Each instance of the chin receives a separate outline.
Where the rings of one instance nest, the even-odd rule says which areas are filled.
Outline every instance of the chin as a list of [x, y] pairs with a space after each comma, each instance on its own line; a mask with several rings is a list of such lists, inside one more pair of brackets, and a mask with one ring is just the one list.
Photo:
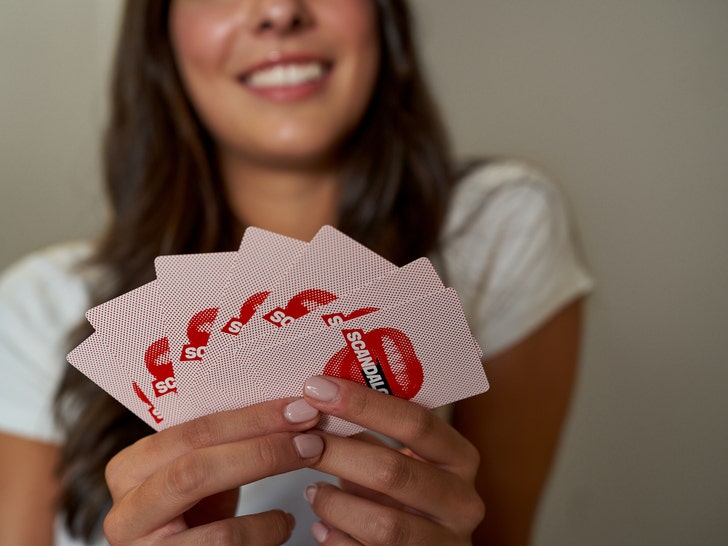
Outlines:
[[261, 167], [274, 169], [301, 170], [316, 170], [333, 168], [334, 162], [334, 154], [328, 149], [313, 149], [309, 147], [292, 145], [285, 147], [280, 147], [263, 151], [247, 158], [250, 163], [256, 163]]
[[262, 148], [258, 156], [279, 165], [304, 168], [330, 166], [336, 156], [336, 152], [344, 138], [328, 139], [317, 139], [309, 137], [280, 140]]

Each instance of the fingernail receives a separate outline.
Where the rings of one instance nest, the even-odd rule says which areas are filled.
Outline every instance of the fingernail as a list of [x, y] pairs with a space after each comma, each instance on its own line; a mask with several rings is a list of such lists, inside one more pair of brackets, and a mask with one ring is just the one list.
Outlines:
[[317, 542], [322, 543], [326, 541], [330, 532], [329, 528], [321, 522], [317, 521], [312, 525], [311, 530], [312, 534]]
[[337, 396], [338, 390], [338, 386], [334, 383], [319, 376], [308, 378], [305, 383], [304, 390], [306, 394], [315, 399], [326, 402], [332, 401]]
[[317, 491], [317, 486], [312, 484], [312, 485], [307, 486], [304, 492], [304, 496], [308, 503], [312, 505], [314, 502]]
[[296, 521], [294, 516], [290, 513], [288, 513], [286, 512], [285, 514], [290, 527], [292, 528], [296, 526], [295, 525]]
[[323, 440], [319, 436], [312, 434], [301, 434], [303, 435], [298, 435], [293, 438], [293, 442], [296, 450], [301, 458], [308, 458], [317, 456], [321, 454], [323, 450]]
[[293, 402], [287, 405], [284, 412], [284, 415], [287, 421], [291, 423], [300, 423], [311, 420], [318, 415], [318, 410], [309, 405], [305, 400], [301, 399]]

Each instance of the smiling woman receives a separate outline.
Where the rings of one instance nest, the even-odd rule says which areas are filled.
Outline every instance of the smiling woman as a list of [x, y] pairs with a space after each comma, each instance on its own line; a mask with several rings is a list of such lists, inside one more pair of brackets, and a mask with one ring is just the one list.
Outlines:
[[[319, 544], [467, 544], [472, 540], [525, 544], [569, 400], [579, 337], [579, 301], [592, 285], [574, 253], [568, 222], [558, 192], [541, 174], [520, 163], [504, 161], [485, 164], [458, 175], [451, 162], [444, 132], [421, 73], [412, 37], [409, 12], [402, 0], [183, 0], [127, 3], [114, 72], [112, 106], [104, 152], [105, 176], [113, 214], [100, 240], [75, 246], [60, 245], [15, 265], [0, 281], [0, 364], [3, 372], [0, 447], [0, 482], [11, 484], [0, 493], [0, 543], [50, 542], [53, 508], [34, 508], [36, 498], [50, 499], [58, 489], [65, 527], [58, 540], [93, 537], [102, 526], [111, 544], [190, 544], [214, 541], [236, 544], [310, 543], [311, 533]], [[245, 227], [253, 225], [306, 241], [324, 224], [334, 225], [399, 265], [428, 254], [460, 296], [471, 326], [489, 361], [495, 393], [456, 404], [451, 424], [411, 402], [340, 379], [312, 377], [301, 386], [301, 396], [207, 416], [155, 433], [63, 361], [63, 349], [90, 334], [83, 310], [151, 280], [156, 255], [232, 250]], [[321, 413], [344, 418], [399, 441], [397, 450], [369, 436], [342, 438], [314, 430]], [[55, 388], [56, 429], [48, 411]], [[484, 499], [491, 515], [482, 525]], [[60, 473], [53, 478], [51, 470], [60, 460]], [[39, 376], [49, 387], [39, 391]]]
[[281, 2], [269, 17], [261, 12], [271, 9], [261, 2], [249, 10], [242, 10], [233, 2], [200, 2], [193, 0], [183, 0], [173, 4], [170, 15], [172, 45], [183, 82], [197, 112], [220, 146], [223, 164], [226, 169], [236, 170], [246, 163], [265, 164], [278, 168], [286, 166], [329, 168], [343, 139], [357, 125], [370, 101], [378, 71], [379, 53], [375, 7], [367, 0], [347, 0], [343, 2]]

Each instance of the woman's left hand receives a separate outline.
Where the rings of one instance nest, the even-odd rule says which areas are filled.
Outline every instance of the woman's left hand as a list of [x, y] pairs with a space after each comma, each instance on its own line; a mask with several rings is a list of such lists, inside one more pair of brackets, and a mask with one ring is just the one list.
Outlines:
[[473, 445], [434, 413], [414, 403], [375, 391], [362, 385], [336, 378], [313, 377], [306, 382], [304, 395], [308, 403], [322, 412], [342, 418], [397, 440], [406, 447], [399, 450], [378, 443], [320, 433], [325, 443], [323, 455], [314, 468], [339, 477], [343, 487], [320, 483], [306, 489], [306, 497], [322, 522], [314, 524], [312, 531], [319, 544], [336, 545], [470, 544], [472, 532], [484, 517], [484, 505], [475, 488], [474, 482], [479, 462], [479, 454]]

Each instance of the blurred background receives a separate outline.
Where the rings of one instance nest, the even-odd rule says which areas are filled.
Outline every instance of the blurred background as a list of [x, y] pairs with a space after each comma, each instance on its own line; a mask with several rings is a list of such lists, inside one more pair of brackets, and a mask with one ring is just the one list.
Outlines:
[[[419, 22], [422, 51], [460, 156], [499, 154], [528, 159], [544, 170], [565, 190], [578, 230], [583, 254], [598, 283], [587, 309], [587, 324], [578, 389], [556, 467], [540, 514], [535, 538], [538, 545], [719, 545], [728, 544], [728, 345], [728, 3], [723, 0], [614, 0], [610, 2], [501, 0], [411, 0]], [[58, 241], [93, 236], [104, 220], [97, 153], [106, 105], [106, 84], [120, 0], [1, 0], [0, 17], [0, 269], [36, 248]]]

